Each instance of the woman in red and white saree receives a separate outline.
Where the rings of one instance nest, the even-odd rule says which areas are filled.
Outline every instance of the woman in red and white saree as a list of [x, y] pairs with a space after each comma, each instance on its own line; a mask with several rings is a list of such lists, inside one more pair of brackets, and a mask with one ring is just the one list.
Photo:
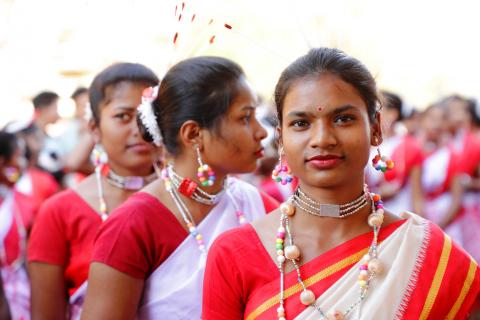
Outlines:
[[3, 285], [3, 290], [10, 309], [11, 318], [15, 320], [25, 320], [30, 319], [30, 285], [25, 262], [27, 237], [27, 231], [31, 225], [33, 217], [33, 206], [31, 198], [16, 190], [15, 185], [19, 178], [22, 172], [22, 151], [17, 142], [17, 138], [12, 134], [4, 132], [0, 132], [0, 268]]
[[476, 263], [434, 224], [412, 213], [404, 212], [397, 216], [384, 209], [380, 196], [369, 193], [365, 187], [363, 171], [368, 161], [370, 147], [381, 143], [380, 117], [377, 110], [378, 98], [374, 79], [362, 63], [336, 49], [319, 48], [298, 59], [283, 72], [277, 85], [275, 97], [279, 122], [280, 143], [291, 171], [299, 180], [298, 188], [291, 198], [268, 216], [241, 228], [227, 232], [218, 238], [212, 246], [208, 257], [204, 285], [203, 319], [279, 319], [465, 319], [480, 289], [480, 271]]

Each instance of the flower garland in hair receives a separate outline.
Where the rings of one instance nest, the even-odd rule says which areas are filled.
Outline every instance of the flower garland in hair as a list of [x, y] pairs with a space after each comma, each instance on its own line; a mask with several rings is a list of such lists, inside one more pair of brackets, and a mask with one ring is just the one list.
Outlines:
[[137, 110], [139, 114], [141, 122], [145, 127], [147, 131], [153, 139], [153, 143], [157, 146], [161, 146], [162, 142], [162, 138], [160, 130], [158, 126], [156, 117], [154, 113], [152, 103], [156, 98], [158, 94], [159, 86], [149, 87], [145, 89], [142, 94], [142, 103], [138, 106]]

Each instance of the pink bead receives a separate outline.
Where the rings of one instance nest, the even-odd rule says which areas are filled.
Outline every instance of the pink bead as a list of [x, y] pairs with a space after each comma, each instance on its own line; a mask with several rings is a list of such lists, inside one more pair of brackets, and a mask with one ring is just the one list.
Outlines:
[[362, 270], [368, 270], [368, 265], [363, 264], [361, 265], [360, 265], [359, 269]]
[[200, 245], [204, 245], [205, 244], [204, 240], [197, 240], [197, 243]]
[[285, 232], [278, 232], [277, 234], [277, 238], [284, 239], [285, 237]]

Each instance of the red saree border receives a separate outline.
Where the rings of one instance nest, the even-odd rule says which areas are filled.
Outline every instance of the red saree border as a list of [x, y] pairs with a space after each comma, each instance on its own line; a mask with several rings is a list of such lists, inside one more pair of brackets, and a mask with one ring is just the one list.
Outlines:
[[[319, 285], [321, 281], [335, 277], [339, 278], [352, 266], [358, 262], [368, 251], [371, 240], [371, 232], [368, 232], [345, 242], [337, 247], [329, 250], [301, 266], [301, 270], [304, 278], [304, 284], [314, 290], [313, 285]], [[259, 305], [246, 315], [245, 319], [250, 320], [255, 319], [263, 314], [279, 303], [279, 296], [277, 280], [266, 285], [273, 288], [266, 288], [270, 293], [265, 293], [265, 289], [261, 291], [265, 296], [270, 294], [270, 298], [256, 297], [252, 297], [252, 300], [263, 300], [256, 303]], [[285, 276], [285, 284], [284, 297], [285, 299], [299, 293], [302, 289], [301, 285], [297, 282], [297, 276], [294, 270]], [[382, 228], [379, 237], [379, 243], [383, 241], [408, 220], [402, 219]], [[329, 285], [321, 292], [316, 294], [320, 294], [329, 288]]]

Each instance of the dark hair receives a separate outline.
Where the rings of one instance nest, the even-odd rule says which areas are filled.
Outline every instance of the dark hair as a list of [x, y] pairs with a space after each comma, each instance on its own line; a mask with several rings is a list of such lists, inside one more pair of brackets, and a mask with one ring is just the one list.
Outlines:
[[312, 49], [305, 55], [299, 58], [289, 65], [282, 73], [277, 83], [274, 96], [277, 110], [277, 114], [280, 124], [282, 123], [282, 113], [284, 101], [289, 89], [293, 83], [300, 79], [318, 77], [322, 74], [332, 74], [337, 76], [347, 83], [355, 87], [367, 106], [370, 121], [375, 122], [375, 115], [382, 103], [378, 94], [375, 81], [373, 77], [366, 67], [358, 60], [346, 54], [339, 49], [322, 47]]
[[144, 83], [150, 86], [156, 86], [160, 82], [158, 78], [152, 70], [141, 64], [135, 63], [117, 63], [108, 67], [96, 75], [89, 89], [89, 100], [93, 118], [97, 125], [100, 121], [100, 105], [106, 100], [106, 88], [117, 84], [123, 81], [142, 83]]
[[10, 160], [17, 149], [18, 147], [18, 141], [16, 135], [3, 130], [1, 131], [0, 132], [0, 158], [3, 158], [3, 160], [8, 161]]
[[35, 109], [43, 109], [50, 106], [52, 103], [56, 101], [59, 97], [55, 92], [49, 91], [43, 91], [38, 94], [34, 97], [32, 101]]
[[478, 105], [478, 101], [477, 100], [472, 98], [473, 99], [468, 99], [468, 110], [470, 114], [474, 125], [476, 126], [480, 126], [480, 105]]
[[84, 87], [78, 87], [73, 93], [72, 92], [71, 99], [75, 99], [74, 100], [79, 96], [83, 94], [88, 93], [88, 89]]
[[380, 92], [384, 103], [381, 105], [387, 109], [393, 109], [398, 111], [398, 118], [394, 121], [399, 121], [403, 120], [404, 116], [403, 115], [403, 102], [401, 98], [397, 94], [387, 91], [384, 90]]
[[[163, 142], [166, 148], [173, 156], [179, 152], [178, 134], [182, 124], [189, 120], [196, 121], [200, 127], [209, 129], [217, 127], [219, 118], [225, 115], [238, 93], [240, 80], [244, 75], [242, 68], [233, 61], [220, 57], [194, 57], [180, 62], [171, 68], [162, 80], [160, 86], [157, 99], [153, 103], [154, 113], [163, 138]], [[145, 141], [152, 141], [152, 137], [143, 129]]]

